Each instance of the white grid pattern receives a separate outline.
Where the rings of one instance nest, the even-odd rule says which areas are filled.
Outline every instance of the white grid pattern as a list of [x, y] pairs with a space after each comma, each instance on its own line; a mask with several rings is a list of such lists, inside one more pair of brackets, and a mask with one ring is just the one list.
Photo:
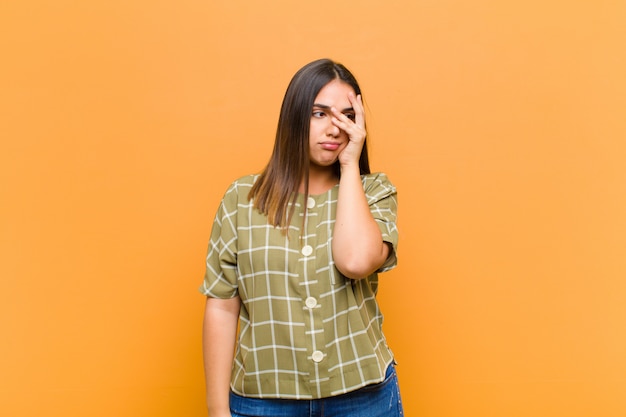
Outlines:
[[[240, 329], [230, 388], [237, 394], [258, 398], [314, 399], [346, 393], [368, 384], [383, 381], [386, 367], [394, 360], [382, 332], [383, 318], [375, 298], [378, 285], [378, 274], [357, 281], [344, 278], [334, 266], [331, 246], [338, 191], [338, 185], [322, 195], [310, 196], [316, 203], [309, 209], [302, 194], [296, 203], [295, 216], [287, 236], [267, 223], [267, 218], [252, 207], [247, 195], [257, 176], [246, 176], [235, 181], [226, 192], [215, 217], [208, 250], [205, 279], [200, 291], [208, 297], [222, 298], [241, 297]], [[379, 272], [395, 268], [398, 235], [396, 224], [397, 201], [395, 188], [384, 174], [362, 175], [363, 185], [371, 212], [379, 226], [384, 240], [392, 244], [393, 252]], [[307, 306], [306, 299], [315, 299], [316, 306]], [[305, 248], [310, 247], [312, 251], [308, 256]]]

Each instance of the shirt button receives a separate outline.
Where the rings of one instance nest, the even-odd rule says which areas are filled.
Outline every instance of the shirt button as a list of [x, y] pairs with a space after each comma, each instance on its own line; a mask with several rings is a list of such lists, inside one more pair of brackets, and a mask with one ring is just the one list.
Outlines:
[[309, 197], [307, 201], [307, 208], [310, 209], [314, 208], [316, 204], [315, 198]]
[[321, 362], [323, 360], [324, 356], [324, 354], [320, 351], [314, 351], [312, 355], [312, 360], [317, 363]]
[[313, 297], [308, 297], [305, 301], [306, 306], [311, 309], [315, 307], [317, 304], [317, 300]]
[[313, 250], [313, 248], [309, 245], [307, 245], [302, 248], [301, 252], [304, 256], [308, 256], [312, 254]]

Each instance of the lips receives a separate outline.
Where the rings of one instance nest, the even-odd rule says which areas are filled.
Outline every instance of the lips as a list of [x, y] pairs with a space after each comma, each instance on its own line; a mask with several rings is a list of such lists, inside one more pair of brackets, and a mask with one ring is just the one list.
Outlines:
[[335, 142], [323, 142], [322, 141], [321, 146], [323, 149], [333, 151], [338, 149], [340, 145], [339, 143]]

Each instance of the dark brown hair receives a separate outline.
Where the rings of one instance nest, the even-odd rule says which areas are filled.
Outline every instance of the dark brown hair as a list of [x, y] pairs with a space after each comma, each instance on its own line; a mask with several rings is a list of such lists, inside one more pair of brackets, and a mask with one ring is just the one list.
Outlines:
[[[320, 59], [305, 65], [293, 77], [286, 91], [281, 108], [273, 151], [268, 163], [249, 193], [248, 198], [254, 200], [254, 207], [268, 216], [268, 221], [276, 227], [285, 227], [289, 225], [294, 210], [300, 184], [304, 181], [305, 195], [308, 195], [309, 159], [309, 142], [310, 120], [314, 101], [321, 89], [331, 81], [338, 79], [350, 85], [358, 96], [362, 92], [354, 76], [344, 66], [329, 59]], [[364, 143], [359, 162], [361, 175], [370, 173], [367, 149], [367, 143]], [[341, 176], [338, 160], [333, 166], [336, 176]]]

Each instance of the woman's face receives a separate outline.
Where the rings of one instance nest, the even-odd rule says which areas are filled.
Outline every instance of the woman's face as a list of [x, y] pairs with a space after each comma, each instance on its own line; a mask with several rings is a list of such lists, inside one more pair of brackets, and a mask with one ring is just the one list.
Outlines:
[[350, 118], [354, 120], [354, 111], [348, 97], [349, 93], [355, 94], [354, 89], [346, 83], [336, 78], [324, 86], [316, 96], [312, 110], [310, 122], [309, 151], [311, 168], [330, 168], [338, 158], [338, 156], [348, 143], [348, 138], [347, 134], [332, 123], [331, 107], [335, 108]]

